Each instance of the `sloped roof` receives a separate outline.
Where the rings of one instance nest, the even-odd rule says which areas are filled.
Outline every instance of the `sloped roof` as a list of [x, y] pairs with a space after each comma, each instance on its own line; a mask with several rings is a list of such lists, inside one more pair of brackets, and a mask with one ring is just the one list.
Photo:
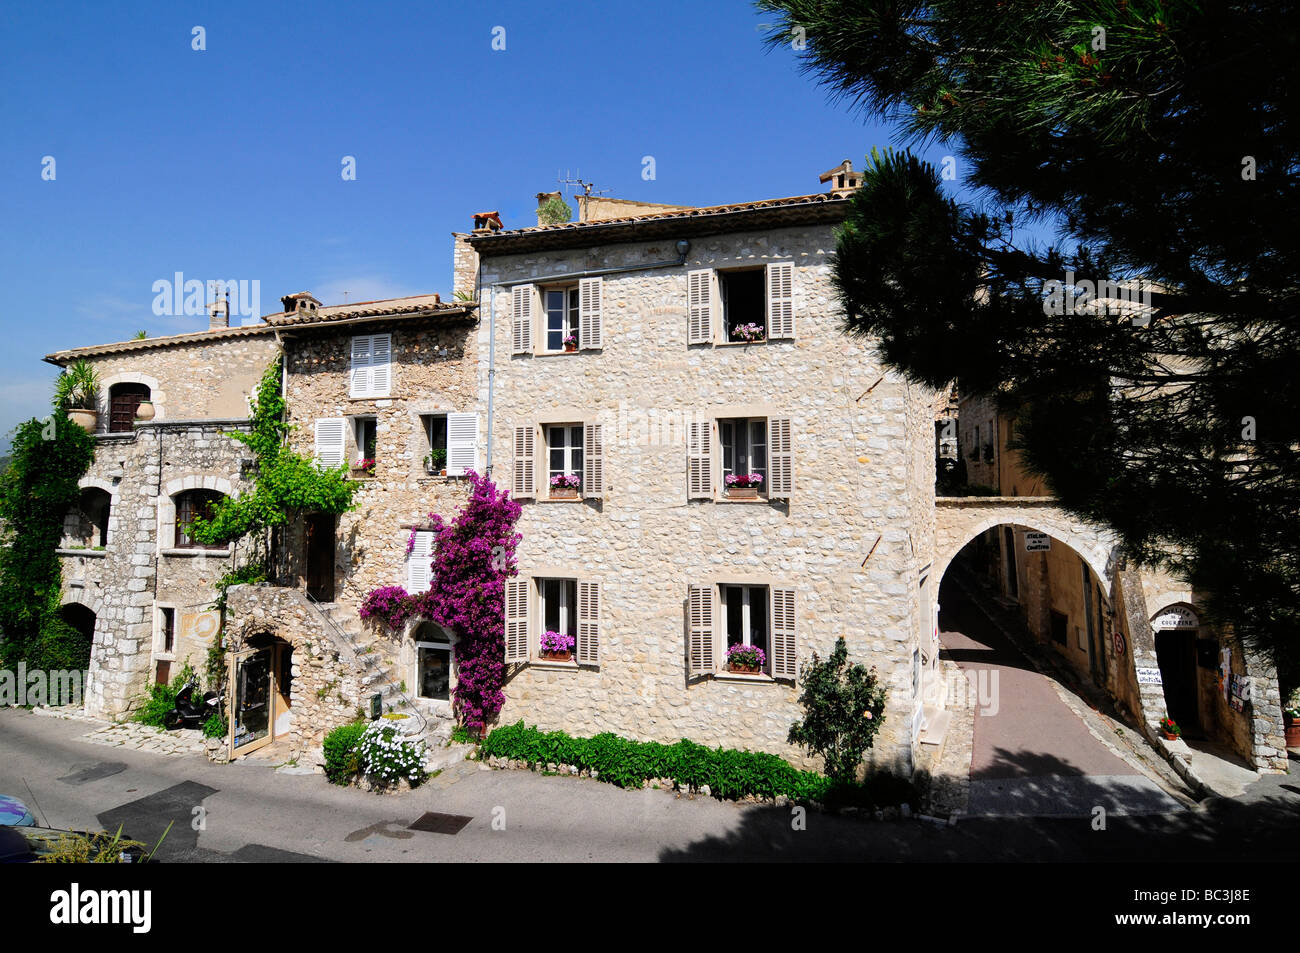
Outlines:
[[503, 254], [552, 248], [570, 247], [597, 241], [637, 240], [668, 236], [678, 237], [713, 233], [731, 228], [754, 228], [840, 221], [845, 216], [850, 199], [824, 193], [705, 207], [688, 207], [588, 222], [571, 222], [489, 232], [473, 232], [466, 239], [481, 254]]

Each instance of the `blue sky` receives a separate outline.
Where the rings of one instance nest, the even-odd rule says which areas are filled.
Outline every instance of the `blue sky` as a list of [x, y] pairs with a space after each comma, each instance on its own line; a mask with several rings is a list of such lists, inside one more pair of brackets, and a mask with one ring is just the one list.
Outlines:
[[[153, 283], [181, 271], [187, 278], [259, 280], [263, 313], [279, 310], [279, 295], [308, 289], [327, 304], [434, 291], [451, 298], [451, 231], [468, 229], [473, 212], [499, 208], [507, 227], [534, 224], [535, 193], [557, 189], [557, 172], [571, 170], [617, 197], [702, 205], [822, 191], [816, 175], [850, 157], [858, 168], [870, 146], [896, 142], [893, 132], [830, 102], [788, 51], [766, 53], [758, 26], [766, 20], [744, 1], [652, 3], [221, 3], [115, 4], [9, 3], [0, 62], [0, 222], [0, 321], [7, 344], [0, 352], [0, 444], [18, 421], [46, 413], [54, 369], [40, 357], [60, 348], [201, 329], [206, 318], [155, 316]], [[343, 156], [356, 159], [355, 181], [341, 178]], [[204, 27], [206, 50], [192, 50], [194, 26]], [[655, 179], [642, 179], [642, 156], [655, 159]], [[505, 50], [492, 50], [495, 27], [504, 27]], [[41, 178], [45, 156], [54, 157], [54, 180]]]

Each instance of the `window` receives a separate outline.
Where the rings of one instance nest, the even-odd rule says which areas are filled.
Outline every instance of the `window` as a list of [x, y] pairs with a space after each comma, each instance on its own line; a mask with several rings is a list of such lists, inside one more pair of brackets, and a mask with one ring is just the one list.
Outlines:
[[736, 645], [752, 646], [762, 651], [764, 660], [762, 667], [764, 672], [770, 671], [770, 649], [768, 615], [769, 594], [766, 586], [744, 586], [726, 585], [721, 587], [727, 650]]
[[412, 593], [420, 593], [428, 591], [431, 587], [432, 577], [431, 561], [432, 563], [434, 532], [427, 530], [416, 530], [410, 552], [407, 557], [406, 568], [406, 589]]
[[415, 642], [417, 653], [417, 684], [419, 697], [442, 701], [450, 701], [452, 650], [450, 639], [442, 628], [432, 623], [425, 622], [420, 624], [415, 633]]
[[138, 407], [141, 402], [150, 398], [150, 389], [147, 385], [136, 383], [121, 383], [113, 385], [110, 389], [109, 408], [109, 432], [131, 432], [134, 428], [134, 424]]
[[591, 580], [536, 577], [506, 580], [505, 659], [506, 663], [528, 663], [532, 658], [541, 658], [542, 636], [548, 631], [570, 636], [575, 640], [572, 650], [574, 660], [581, 665], [599, 665], [601, 583]]
[[693, 676], [711, 676], [727, 669], [727, 649], [734, 645], [747, 645], [762, 649], [765, 657], [763, 671], [773, 678], [794, 680], [797, 674], [797, 628], [795, 590], [789, 587], [742, 584], [718, 584], [701, 583], [689, 585], [686, 609], [688, 675]]
[[788, 499], [793, 493], [793, 427], [791, 419], [785, 417], [708, 419], [702, 412], [687, 423], [687, 479], [689, 499], [714, 499], [719, 489], [728, 498], [738, 499], [745, 498]]
[[757, 340], [767, 337], [767, 321], [764, 297], [764, 272], [760, 268], [751, 270], [719, 272], [718, 279], [724, 325], [727, 341]]
[[[688, 322], [688, 344], [710, 344], [718, 340], [726, 342], [740, 342], [770, 339], [790, 339], [794, 337], [793, 262], [773, 262], [761, 268], [747, 268], [718, 271], [705, 269], [687, 272]], [[716, 328], [718, 318], [722, 325], [721, 335]]]
[[544, 290], [543, 295], [546, 321], [545, 334], [545, 351], [550, 352], [559, 352], [567, 350], [576, 350], [579, 342], [580, 327], [578, 286], [574, 285], [569, 287]]
[[160, 615], [159, 619], [160, 633], [160, 654], [171, 656], [174, 652], [175, 642], [175, 609], [170, 607], [159, 608]]
[[77, 505], [68, 512], [64, 521], [64, 546], [105, 548], [107, 544], [111, 497], [107, 491], [96, 487], [88, 487], [81, 491]]
[[197, 516], [210, 520], [214, 506], [223, 498], [223, 494], [213, 490], [197, 489], [183, 492], [176, 497], [175, 548], [203, 548], [226, 549], [224, 545], [207, 546], [192, 539], [188, 534], [189, 526]]
[[373, 473], [377, 457], [377, 419], [373, 417], [356, 417], [353, 422], [353, 431], [355, 455], [353, 465]]
[[722, 456], [723, 486], [726, 492], [739, 496], [735, 491], [746, 489], [755, 489], [758, 495], [766, 496], [768, 468], [767, 447], [767, 418], [752, 419], [728, 419], [718, 421], [719, 437]]
[[[514, 427], [514, 469], [511, 494], [516, 498], [537, 498], [539, 493], [545, 499], [599, 499], [604, 493], [603, 425], [598, 423], [550, 424], [539, 427], [530, 423]], [[455, 427], [451, 431], [453, 446], [455, 442]]]
[[389, 397], [391, 389], [391, 334], [355, 335], [351, 340], [350, 397]]
[[[581, 484], [583, 471], [583, 425], [560, 425], [546, 427], [548, 461], [547, 482], [551, 498], [564, 498], [569, 495], [566, 490], [576, 491]], [[575, 491], [572, 496], [578, 497]]]
[[447, 469], [447, 414], [433, 414], [431, 415], [422, 415], [421, 419], [426, 443], [425, 447], [424, 468], [427, 473], [436, 474]]

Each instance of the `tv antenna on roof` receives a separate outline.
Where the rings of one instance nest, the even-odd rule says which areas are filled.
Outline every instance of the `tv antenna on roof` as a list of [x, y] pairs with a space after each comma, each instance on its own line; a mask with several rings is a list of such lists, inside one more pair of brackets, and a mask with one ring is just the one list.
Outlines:
[[575, 177], [566, 170], [565, 176], [560, 178], [557, 171], [557, 180], [561, 186], [581, 186], [585, 196], [608, 194], [609, 189], [594, 189], [594, 183], [582, 180], [580, 177], [580, 169]]

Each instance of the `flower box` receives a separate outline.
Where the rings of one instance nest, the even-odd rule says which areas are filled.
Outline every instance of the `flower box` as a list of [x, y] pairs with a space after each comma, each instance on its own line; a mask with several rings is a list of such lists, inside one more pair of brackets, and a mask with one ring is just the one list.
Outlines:
[[567, 487], [552, 487], [550, 494], [550, 499], [571, 500], [575, 500], [579, 498], [579, 494], [577, 488]]
[[542, 659], [546, 661], [567, 662], [572, 661], [572, 650], [558, 651], [552, 651], [543, 649], [540, 654]]
[[755, 675], [761, 673], [761, 667], [757, 664], [751, 664], [747, 665], [731, 661], [728, 665], [728, 671], [735, 674], [748, 674]]
[[754, 500], [758, 499], [758, 487], [728, 487], [725, 492], [726, 497], [729, 499]]
[[729, 647], [727, 651], [727, 666], [730, 673], [755, 675], [760, 674], [767, 659], [763, 650], [755, 646], [736, 644]]

